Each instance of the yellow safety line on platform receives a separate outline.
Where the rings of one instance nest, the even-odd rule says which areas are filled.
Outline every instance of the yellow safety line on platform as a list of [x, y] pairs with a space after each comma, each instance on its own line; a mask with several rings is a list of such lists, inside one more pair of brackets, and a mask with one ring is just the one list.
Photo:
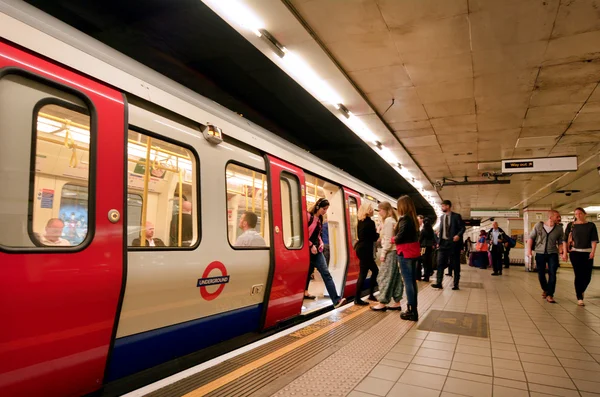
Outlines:
[[366, 306], [364, 308], [344, 317], [340, 320], [325, 327], [303, 338], [269, 354], [230, 373], [203, 386], [185, 395], [184, 397], [196, 397], [203, 396], [247, 374], [255, 369], [272, 361], [295, 349], [300, 347], [350, 320], [367, 311], [370, 307]]

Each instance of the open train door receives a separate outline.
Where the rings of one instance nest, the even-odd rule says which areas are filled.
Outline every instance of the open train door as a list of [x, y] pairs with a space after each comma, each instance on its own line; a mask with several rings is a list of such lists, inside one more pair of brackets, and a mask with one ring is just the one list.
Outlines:
[[2, 272], [0, 281], [0, 396], [77, 396], [91, 393], [101, 389], [112, 339], [124, 276], [124, 195], [125, 108], [122, 93], [0, 40], [0, 261]]
[[358, 208], [360, 208], [361, 202], [361, 198], [360, 194], [348, 188], [343, 187], [346, 212], [346, 220], [348, 255], [348, 261], [347, 272], [344, 291], [344, 298], [349, 298], [355, 296], [357, 293], [356, 289], [360, 269], [359, 260], [354, 249], [354, 246], [357, 240]]
[[310, 259], [307, 241], [308, 241], [307, 212], [305, 197], [305, 178], [304, 173], [301, 169], [272, 156], [267, 155], [268, 174], [271, 203], [270, 207], [272, 223], [271, 237], [272, 255], [271, 273], [269, 280], [269, 286], [266, 292], [267, 299], [264, 317], [263, 329], [272, 327], [281, 321], [299, 315], [301, 312]]

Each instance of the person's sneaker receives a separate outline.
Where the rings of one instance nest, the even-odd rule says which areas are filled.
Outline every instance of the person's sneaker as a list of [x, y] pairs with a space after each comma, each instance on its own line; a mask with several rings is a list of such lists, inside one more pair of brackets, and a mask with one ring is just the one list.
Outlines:
[[355, 300], [354, 303], [355, 305], [362, 306], [369, 305], [369, 303], [359, 299], [360, 300]]
[[556, 303], [556, 302], [553, 298], [553, 297], [548, 295], [546, 298], [546, 301], [549, 303]]
[[547, 294], [544, 290], [541, 295], [544, 300], [547, 296]]
[[339, 300], [337, 304], [335, 304], [334, 308], [338, 308], [346, 303], [346, 298], [343, 298]]
[[443, 289], [443, 286], [440, 284], [439, 284], [435, 283], [437, 284], [433, 284], [430, 286], [436, 289]]
[[585, 306], [585, 304], [583, 300], [578, 300], [578, 306]]
[[374, 295], [370, 295], [367, 299], [370, 301], [378, 302], [378, 300]]
[[495, 276], [499, 276], [500, 274], [496, 272], [494, 272], [490, 275]]
[[457, 286], [455, 286], [451, 289], [454, 290], [459, 290], [459, 287]]

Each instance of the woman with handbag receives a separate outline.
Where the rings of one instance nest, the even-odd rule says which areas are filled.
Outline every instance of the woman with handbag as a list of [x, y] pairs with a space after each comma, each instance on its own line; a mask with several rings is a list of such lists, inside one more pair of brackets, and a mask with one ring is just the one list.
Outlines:
[[[379, 304], [371, 307], [373, 311], [397, 310], [401, 310], [401, 303], [404, 287], [403, 281], [399, 270], [397, 258], [392, 242], [394, 234], [394, 229], [397, 222], [397, 217], [390, 203], [388, 202], [380, 202], [378, 208], [379, 216], [382, 222], [381, 233], [381, 249], [379, 254], [380, 264], [379, 274], [377, 280], [379, 287]], [[393, 298], [394, 303], [390, 304]]]
[[585, 306], [584, 301], [584, 294], [591, 280], [593, 265], [593, 260], [598, 242], [598, 233], [595, 224], [586, 220], [586, 213], [583, 208], [577, 207], [574, 212], [576, 220], [573, 222], [568, 235], [568, 247], [570, 247], [570, 258], [575, 276], [574, 285], [579, 306]]
[[407, 299], [407, 310], [400, 315], [401, 319], [412, 321], [418, 321], [417, 298], [416, 265], [421, 253], [419, 241], [419, 226], [414, 204], [411, 198], [405, 195], [399, 198], [397, 204], [398, 214], [400, 218], [395, 229], [396, 234], [394, 239], [402, 276], [405, 284]]
[[488, 251], [487, 234], [486, 230], [481, 230], [480, 235], [477, 241], [476, 246], [476, 254], [477, 258], [476, 263], [480, 269], [487, 269], [489, 265]]

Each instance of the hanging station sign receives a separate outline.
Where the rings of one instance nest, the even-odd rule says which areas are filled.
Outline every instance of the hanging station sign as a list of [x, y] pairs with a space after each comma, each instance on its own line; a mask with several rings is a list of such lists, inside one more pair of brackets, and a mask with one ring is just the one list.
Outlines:
[[494, 217], [505, 218], [519, 218], [520, 214], [519, 210], [512, 210], [509, 209], [505, 210], [471, 210], [470, 216], [476, 218]]
[[502, 172], [511, 174], [516, 173], [529, 173], [552, 172], [556, 172], [577, 171], [578, 167], [577, 158], [576, 156], [570, 156], [568, 157], [554, 157], [525, 159], [520, 159], [502, 160]]

